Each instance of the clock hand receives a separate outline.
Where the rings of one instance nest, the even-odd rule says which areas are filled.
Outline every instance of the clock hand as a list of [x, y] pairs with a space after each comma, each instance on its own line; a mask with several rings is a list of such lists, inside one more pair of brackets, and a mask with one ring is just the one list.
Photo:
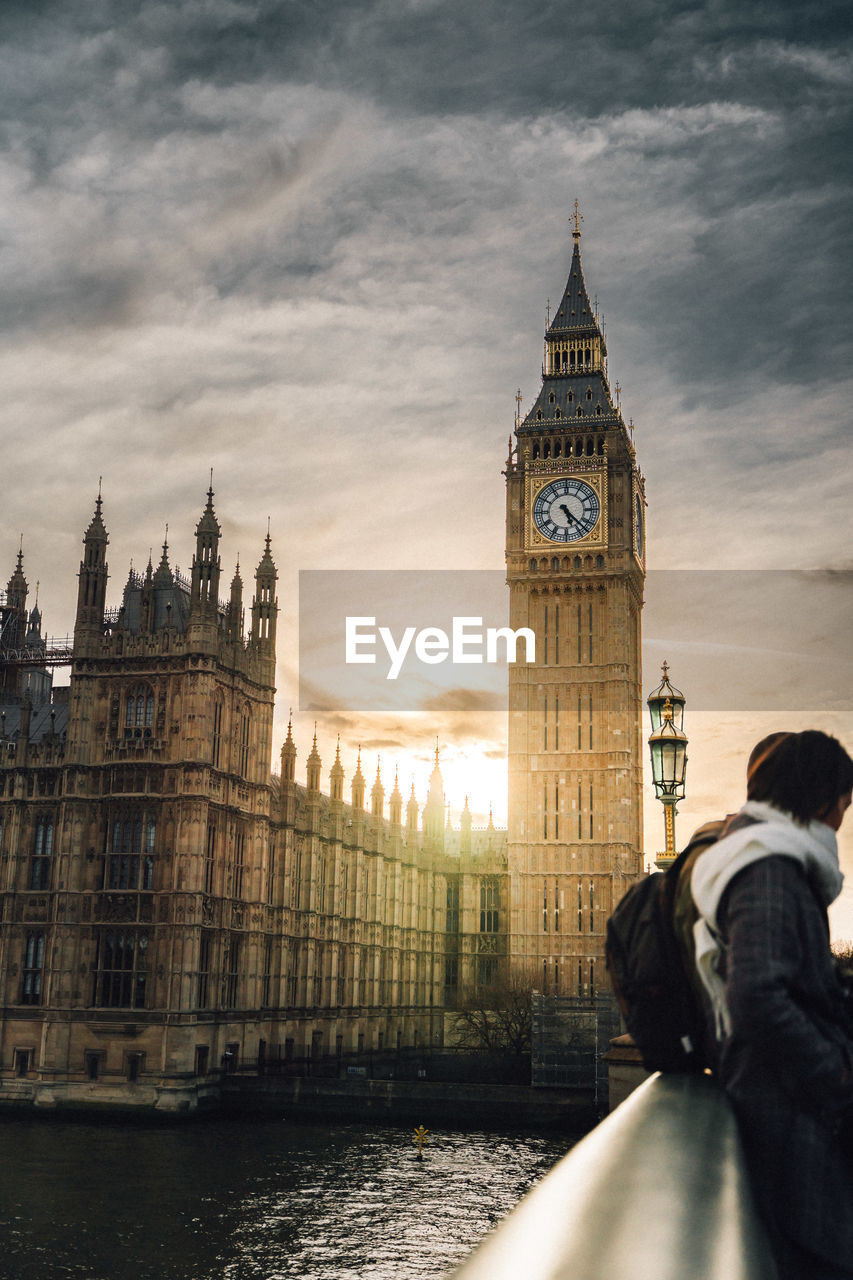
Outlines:
[[569, 523], [575, 522], [575, 518], [572, 514], [569, 508], [564, 504], [560, 504], [560, 509], [565, 515]]

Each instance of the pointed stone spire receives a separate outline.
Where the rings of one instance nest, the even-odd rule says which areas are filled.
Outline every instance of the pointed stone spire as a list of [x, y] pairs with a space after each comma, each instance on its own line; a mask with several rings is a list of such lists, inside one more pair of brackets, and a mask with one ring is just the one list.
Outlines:
[[218, 552], [221, 530], [215, 515], [213, 504], [212, 471], [211, 480], [207, 495], [207, 502], [196, 528], [196, 550], [192, 563], [190, 611], [198, 620], [215, 621], [217, 614], [220, 570], [221, 566]]
[[37, 604], [30, 610], [26, 638], [26, 648], [32, 648], [37, 647], [42, 640], [41, 628], [42, 616]]
[[409, 843], [417, 839], [419, 807], [416, 799], [414, 778], [412, 779], [410, 796], [407, 806], [407, 839]]
[[338, 735], [337, 740], [335, 760], [330, 771], [330, 797], [332, 801], [339, 802], [343, 800], [343, 791], [344, 771], [340, 757], [340, 735]]
[[469, 806], [468, 796], [466, 794], [464, 806], [460, 819], [460, 852], [466, 854], [471, 852], [472, 817]]
[[365, 781], [361, 769], [361, 763], [360, 744], [359, 744], [356, 770], [351, 785], [352, 807], [357, 810], [363, 810], [364, 806], [365, 790]]
[[286, 738], [281, 750], [281, 772], [282, 780], [286, 782], [293, 782], [295, 778], [295, 764], [297, 751], [292, 734], [292, 709], [289, 718]]
[[321, 761], [317, 746], [317, 727], [315, 721], [312, 750], [307, 759], [306, 765], [307, 773], [307, 788], [309, 792], [318, 793], [320, 789]]
[[274, 658], [278, 606], [275, 590], [277, 578], [277, 570], [271, 555], [271, 541], [268, 522], [268, 528], [265, 540], [265, 549], [255, 575], [256, 586], [252, 609], [252, 642], [270, 656]]
[[371, 813], [373, 817], [382, 818], [384, 803], [384, 788], [381, 781], [381, 761], [378, 757], [376, 777], [371, 794]]
[[161, 558], [153, 579], [155, 587], [161, 588], [173, 586], [174, 581], [173, 574], [169, 563], [168, 554], [168, 524], [166, 524], [163, 544]]
[[399, 789], [398, 778], [398, 771], [395, 766], [394, 786], [389, 798], [389, 820], [392, 825], [396, 826], [400, 826], [402, 822], [402, 796]]
[[444, 833], [445, 801], [440, 765], [439, 744], [436, 738], [435, 761], [430, 780], [428, 795], [423, 812], [423, 830], [425, 840], [443, 846]]
[[102, 516], [102, 504], [101, 481], [99, 478], [99, 488], [92, 519], [84, 535], [84, 545], [94, 545], [101, 543], [105, 547], [108, 542], [108, 537]]
[[229, 603], [228, 607], [227, 626], [228, 634], [232, 640], [242, 640], [243, 634], [244, 617], [242, 600], [243, 582], [240, 574], [239, 559], [238, 555], [235, 573], [231, 583]]
[[7, 584], [6, 603], [8, 608], [25, 612], [28, 589], [28, 584], [23, 571], [23, 534], [21, 534], [17, 556], [16, 566]]
[[108, 568], [105, 557], [109, 539], [102, 517], [102, 504], [100, 481], [94, 513], [83, 539], [84, 552], [78, 575], [78, 596], [75, 623], [75, 643], [86, 638], [91, 641], [102, 636], [103, 632], [106, 590], [108, 579]]
[[149, 551], [149, 557], [142, 585], [140, 603], [139, 634], [151, 633], [154, 626], [154, 611], [153, 573], [151, 551]]

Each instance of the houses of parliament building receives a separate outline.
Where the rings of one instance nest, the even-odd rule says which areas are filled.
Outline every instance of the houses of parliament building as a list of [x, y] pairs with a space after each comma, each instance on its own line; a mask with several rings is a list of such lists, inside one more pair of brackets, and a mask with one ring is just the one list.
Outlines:
[[[212, 487], [200, 515], [190, 577], [172, 570], [166, 544], [158, 565], [128, 575], [118, 605], [108, 605], [108, 532], [100, 493], [84, 538], [72, 645], [64, 653], [44, 637], [37, 603], [31, 608], [21, 552], [0, 602], [0, 1101], [49, 1107], [109, 1103], [188, 1112], [215, 1095], [223, 1071], [244, 1063], [301, 1062], [446, 1046], [458, 1002], [517, 973], [547, 994], [589, 995], [604, 984], [604, 926], [614, 903], [641, 870], [640, 621], [644, 573], [644, 492], [630, 435], [608, 383], [605, 338], [583, 282], [577, 222], [565, 294], [547, 326], [541, 391], [528, 414], [517, 419], [506, 467], [506, 558], [511, 626], [534, 629], [536, 661], [509, 666], [509, 829], [474, 829], [466, 806], [458, 830], [447, 826], [438, 751], [425, 805], [362, 775], [361, 760], [348, 780], [339, 755], [325, 768], [315, 742], [301, 760], [289, 725], [277, 773], [271, 770], [277, 612], [276, 569], [268, 535], [255, 572], [247, 618], [239, 568], [225, 594]], [[70, 663], [70, 685], [53, 688], [50, 668]]]

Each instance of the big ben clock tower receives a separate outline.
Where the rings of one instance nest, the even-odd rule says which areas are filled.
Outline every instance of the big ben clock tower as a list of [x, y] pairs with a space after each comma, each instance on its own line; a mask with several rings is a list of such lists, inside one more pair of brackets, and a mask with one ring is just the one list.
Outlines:
[[511, 628], [530, 627], [536, 635], [535, 663], [509, 666], [509, 791], [510, 957], [515, 970], [527, 973], [545, 994], [590, 995], [604, 985], [604, 923], [629, 881], [641, 872], [641, 614], [644, 573], [644, 488], [631, 438], [608, 385], [605, 338], [585, 286], [580, 259], [580, 214], [575, 203], [572, 262], [564, 294], [546, 332], [542, 388], [527, 416], [518, 420], [507, 468], [507, 562]]

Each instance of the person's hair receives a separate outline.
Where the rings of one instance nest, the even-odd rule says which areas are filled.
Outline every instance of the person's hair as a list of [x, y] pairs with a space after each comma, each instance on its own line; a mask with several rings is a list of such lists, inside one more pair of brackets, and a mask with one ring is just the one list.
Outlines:
[[816, 729], [797, 733], [775, 733], [761, 740], [750, 754], [747, 775], [747, 799], [768, 803], [790, 814], [801, 823], [826, 817], [840, 797], [853, 790], [853, 760], [838, 740]]

